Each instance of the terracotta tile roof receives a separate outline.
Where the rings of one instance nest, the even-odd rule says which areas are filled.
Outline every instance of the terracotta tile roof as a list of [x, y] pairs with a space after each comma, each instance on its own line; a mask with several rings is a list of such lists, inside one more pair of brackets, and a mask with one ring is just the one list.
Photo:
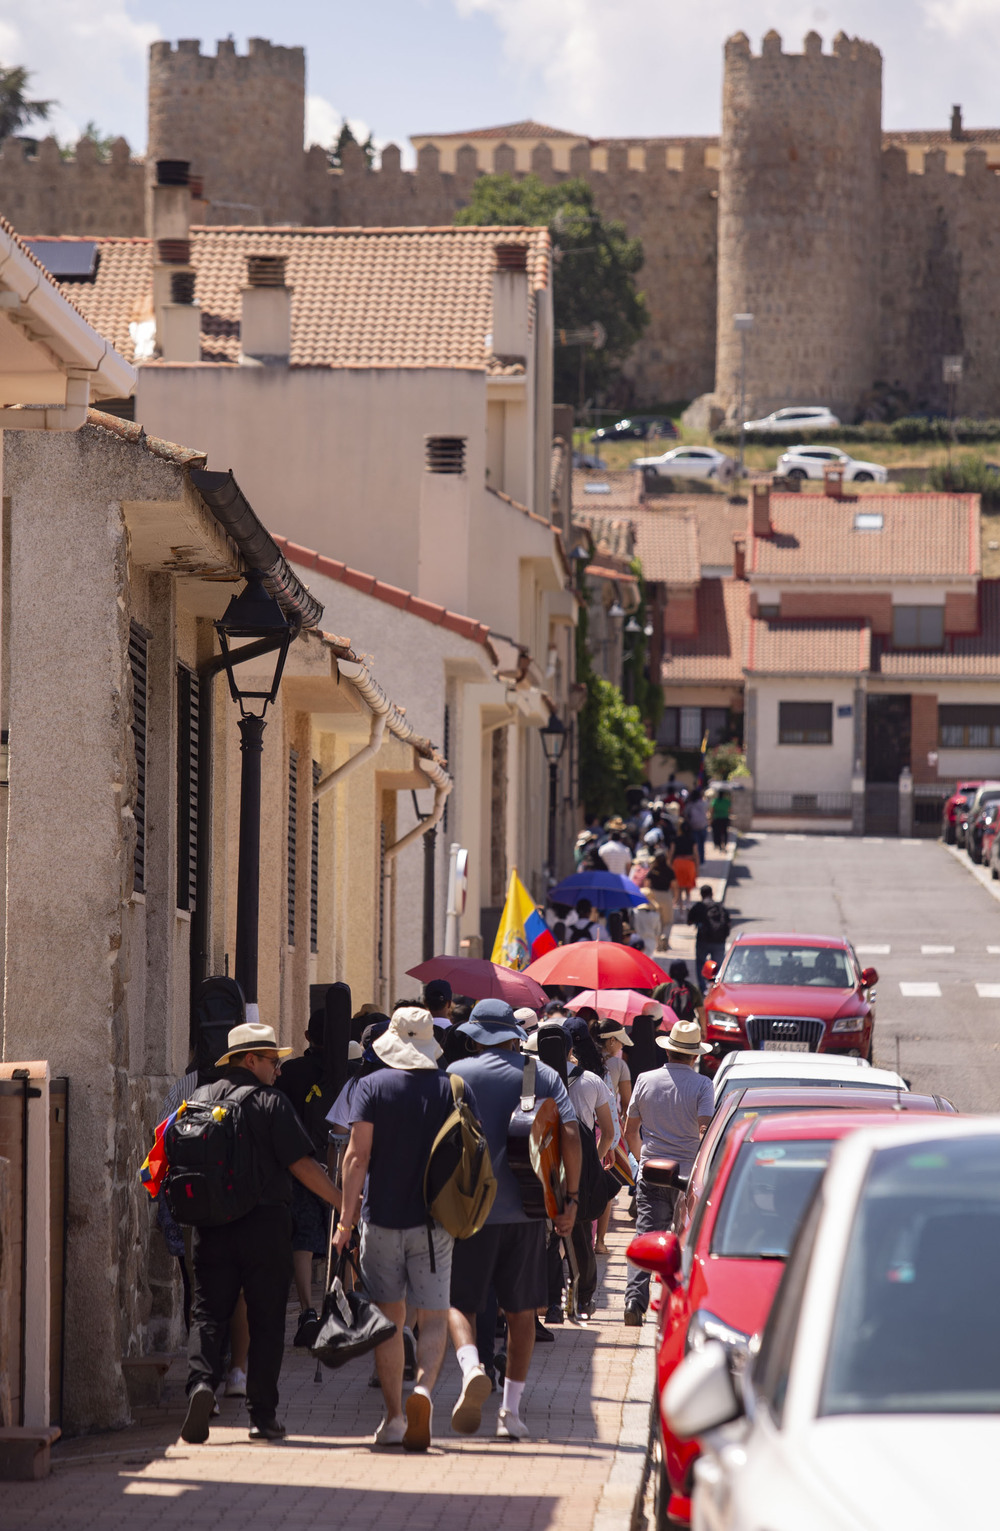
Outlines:
[[789, 623], [750, 619], [748, 631], [745, 668], [748, 674], [801, 675], [853, 675], [870, 669], [871, 633], [867, 623], [855, 620]]
[[574, 513], [578, 510], [606, 512], [611, 509], [630, 509], [641, 504], [642, 488], [641, 474], [631, 470], [598, 472], [586, 470], [574, 470], [572, 477], [572, 502]]
[[661, 681], [664, 686], [688, 683], [742, 683], [746, 627], [749, 620], [749, 587], [745, 582], [732, 579], [709, 579], [701, 582], [697, 589], [696, 602], [698, 632], [696, 638], [669, 638], [661, 665]]
[[[980, 570], [979, 496], [967, 494], [912, 493], [892, 496], [873, 495], [839, 502], [819, 495], [771, 494], [771, 519], [775, 536], [751, 539], [746, 566], [751, 577], [891, 578], [895, 576], [934, 578], [976, 576]], [[882, 531], [855, 530], [854, 517], [857, 512], [883, 514]]]
[[309, 569], [431, 623], [449, 630], [470, 641], [481, 644], [489, 653], [492, 663], [497, 664], [497, 657], [490, 640], [488, 626], [474, 619], [458, 614], [346, 565], [273, 533], [274, 542], [287, 560], [300, 568]]
[[960, 148], [964, 146], [974, 147], [983, 144], [990, 144], [1000, 142], [1000, 128], [971, 129], [963, 128], [962, 137], [959, 141], [952, 138], [949, 128], [925, 130], [883, 131], [883, 148], [893, 144], [923, 146], [934, 148]]
[[886, 640], [879, 637], [873, 639], [872, 669], [882, 675], [911, 679], [926, 677], [938, 679], [983, 678], [995, 681], [1000, 672], [1000, 579], [981, 580], [979, 587], [980, 632], [974, 635], [946, 635], [944, 647], [941, 651], [894, 651]]
[[509, 124], [470, 130], [462, 132], [422, 133], [410, 135], [413, 141], [425, 139], [476, 140], [498, 140], [552, 138], [582, 140], [584, 136], [544, 125], [528, 119]]
[[[195, 227], [191, 229], [192, 263], [196, 272], [195, 300], [202, 308], [202, 355], [204, 361], [237, 362], [239, 353], [240, 290], [246, 283], [248, 254], [285, 255], [287, 283], [292, 288], [291, 361], [292, 366], [459, 368], [511, 375], [523, 372], [523, 359], [492, 356], [483, 343], [492, 326], [492, 281], [496, 244], [524, 243], [528, 249], [529, 288], [533, 292], [549, 285], [549, 231], [537, 227], [284, 228]], [[99, 265], [93, 282], [61, 285], [88, 321], [131, 361], [134, 352], [127, 325], [148, 308], [152, 286], [152, 248], [150, 240], [99, 238]]]
[[605, 558], [585, 565], [584, 573], [588, 576], [606, 579], [623, 583], [637, 585], [638, 581], [637, 577], [627, 569], [623, 569], [618, 561], [610, 562]]
[[631, 560], [635, 555], [635, 528], [632, 519], [605, 514], [595, 510], [590, 512], [574, 511], [572, 519], [575, 526], [586, 530], [590, 535], [598, 554], [606, 554], [618, 559]]
[[746, 541], [748, 511], [746, 505], [733, 505], [722, 495], [665, 496], [659, 501], [648, 497], [644, 506], [635, 511], [633, 519], [638, 527], [646, 515], [655, 516], [682, 513], [693, 517], [697, 526], [701, 566], [731, 567], [733, 562], [733, 542], [734, 534]]
[[676, 586], [691, 586], [699, 583], [701, 571], [698, 524], [694, 516], [689, 513], [662, 513], [643, 511], [635, 516], [636, 553], [646, 580]]

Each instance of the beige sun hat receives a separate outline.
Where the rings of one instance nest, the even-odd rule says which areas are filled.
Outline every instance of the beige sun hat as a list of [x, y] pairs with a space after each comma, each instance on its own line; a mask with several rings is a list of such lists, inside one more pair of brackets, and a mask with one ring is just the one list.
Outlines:
[[529, 1032], [537, 1028], [538, 1024], [538, 1016], [536, 1011], [529, 1007], [521, 1007], [514, 1010], [514, 1019], [521, 1028]]
[[291, 1047], [279, 1048], [273, 1027], [257, 1022], [244, 1022], [229, 1031], [227, 1041], [227, 1050], [216, 1062], [216, 1067], [226, 1066], [233, 1055], [253, 1051], [274, 1051], [280, 1059], [287, 1057], [294, 1051]]
[[404, 1070], [421, 1069], [435, 1069], [442, 1050], [434, 1038], [434, 1023], [429, 1011], [419, 1006], [405, 1006], [395, 1011], [385, 1032], [372, 1043], [374, 1053], [390, 1067]]
[[656, 1044], [668, 1052], [686, 1056], [702, 1055], [711, 1052], [711, 1046], [702, 1042], [700, 1026], [697, 1022], [678, 1020], [667, 1035], [656, 1035]]

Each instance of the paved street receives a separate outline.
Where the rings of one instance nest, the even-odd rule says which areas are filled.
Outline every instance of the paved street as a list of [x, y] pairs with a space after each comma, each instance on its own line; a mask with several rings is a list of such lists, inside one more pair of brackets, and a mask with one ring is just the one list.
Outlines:
[[879, 970], [875, 1062], [894, 1068], [898, 1035], [901, 1071], [915, 1090], [943, 1093], [962, 1111], [991, 1112], [1000, 1109], [1000, 905], [973, 873], [944, 846], [932, 840], [872, 840], [835, 836], [754, 833], [743, 838], [728, 894], [734, 931], [767, 929], [848, 935], [862, 959]]

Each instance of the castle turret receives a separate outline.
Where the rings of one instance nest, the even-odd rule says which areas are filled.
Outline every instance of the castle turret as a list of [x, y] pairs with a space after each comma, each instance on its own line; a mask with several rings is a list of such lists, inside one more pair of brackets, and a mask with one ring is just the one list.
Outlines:
[[752, 313], [755, 321], [747, 342], [746, 419], [789, 404], [826, 404], [848, 421], [875, 379], [878, 346], [880, 218], [881, 55], [873, 45], [839, 35], [827, 55], [816, 32], [806, 36], [803, 54], [783, 54], [779, 34], [771, 31], [756, 57], [742, 32], [726, 44], [719, 198], [718, 326], [716, 392], [734, 419], [738, 407], [741, 336], [734, 327], [734, 315]]
[[207, 222], [215, 224], [275, 224], [300, 221], [305, 192], [304, 125], [305, 103], [305, 59], [302, 47], [278, 47], [263, 39], [250, 38], [246, 55], [238, 55], [232, 39], [218, 42], [216, 56], [202, 54], [197, 40], [154, 42], [150, 47], [148, 168], [163, 160], [187, 161], [203, 180]]

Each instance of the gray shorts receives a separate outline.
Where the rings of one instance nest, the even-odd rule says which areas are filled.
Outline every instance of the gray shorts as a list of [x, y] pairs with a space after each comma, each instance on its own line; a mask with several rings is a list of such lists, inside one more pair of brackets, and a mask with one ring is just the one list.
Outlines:
[[401, 1302], [407, 1297], [418, 1307], [429, 1310], [445, 1310], [449, 1308], [453, 1239], [443, 1228], [434, 1223], [432, 1235], [436, 1270], [431, 1270], [428, 1230], [426, 1225], [402, 1229], [392, 1229], [363, 1222], [361, 1230], [361, 1274], [368, 1296], [377, 1304]]

